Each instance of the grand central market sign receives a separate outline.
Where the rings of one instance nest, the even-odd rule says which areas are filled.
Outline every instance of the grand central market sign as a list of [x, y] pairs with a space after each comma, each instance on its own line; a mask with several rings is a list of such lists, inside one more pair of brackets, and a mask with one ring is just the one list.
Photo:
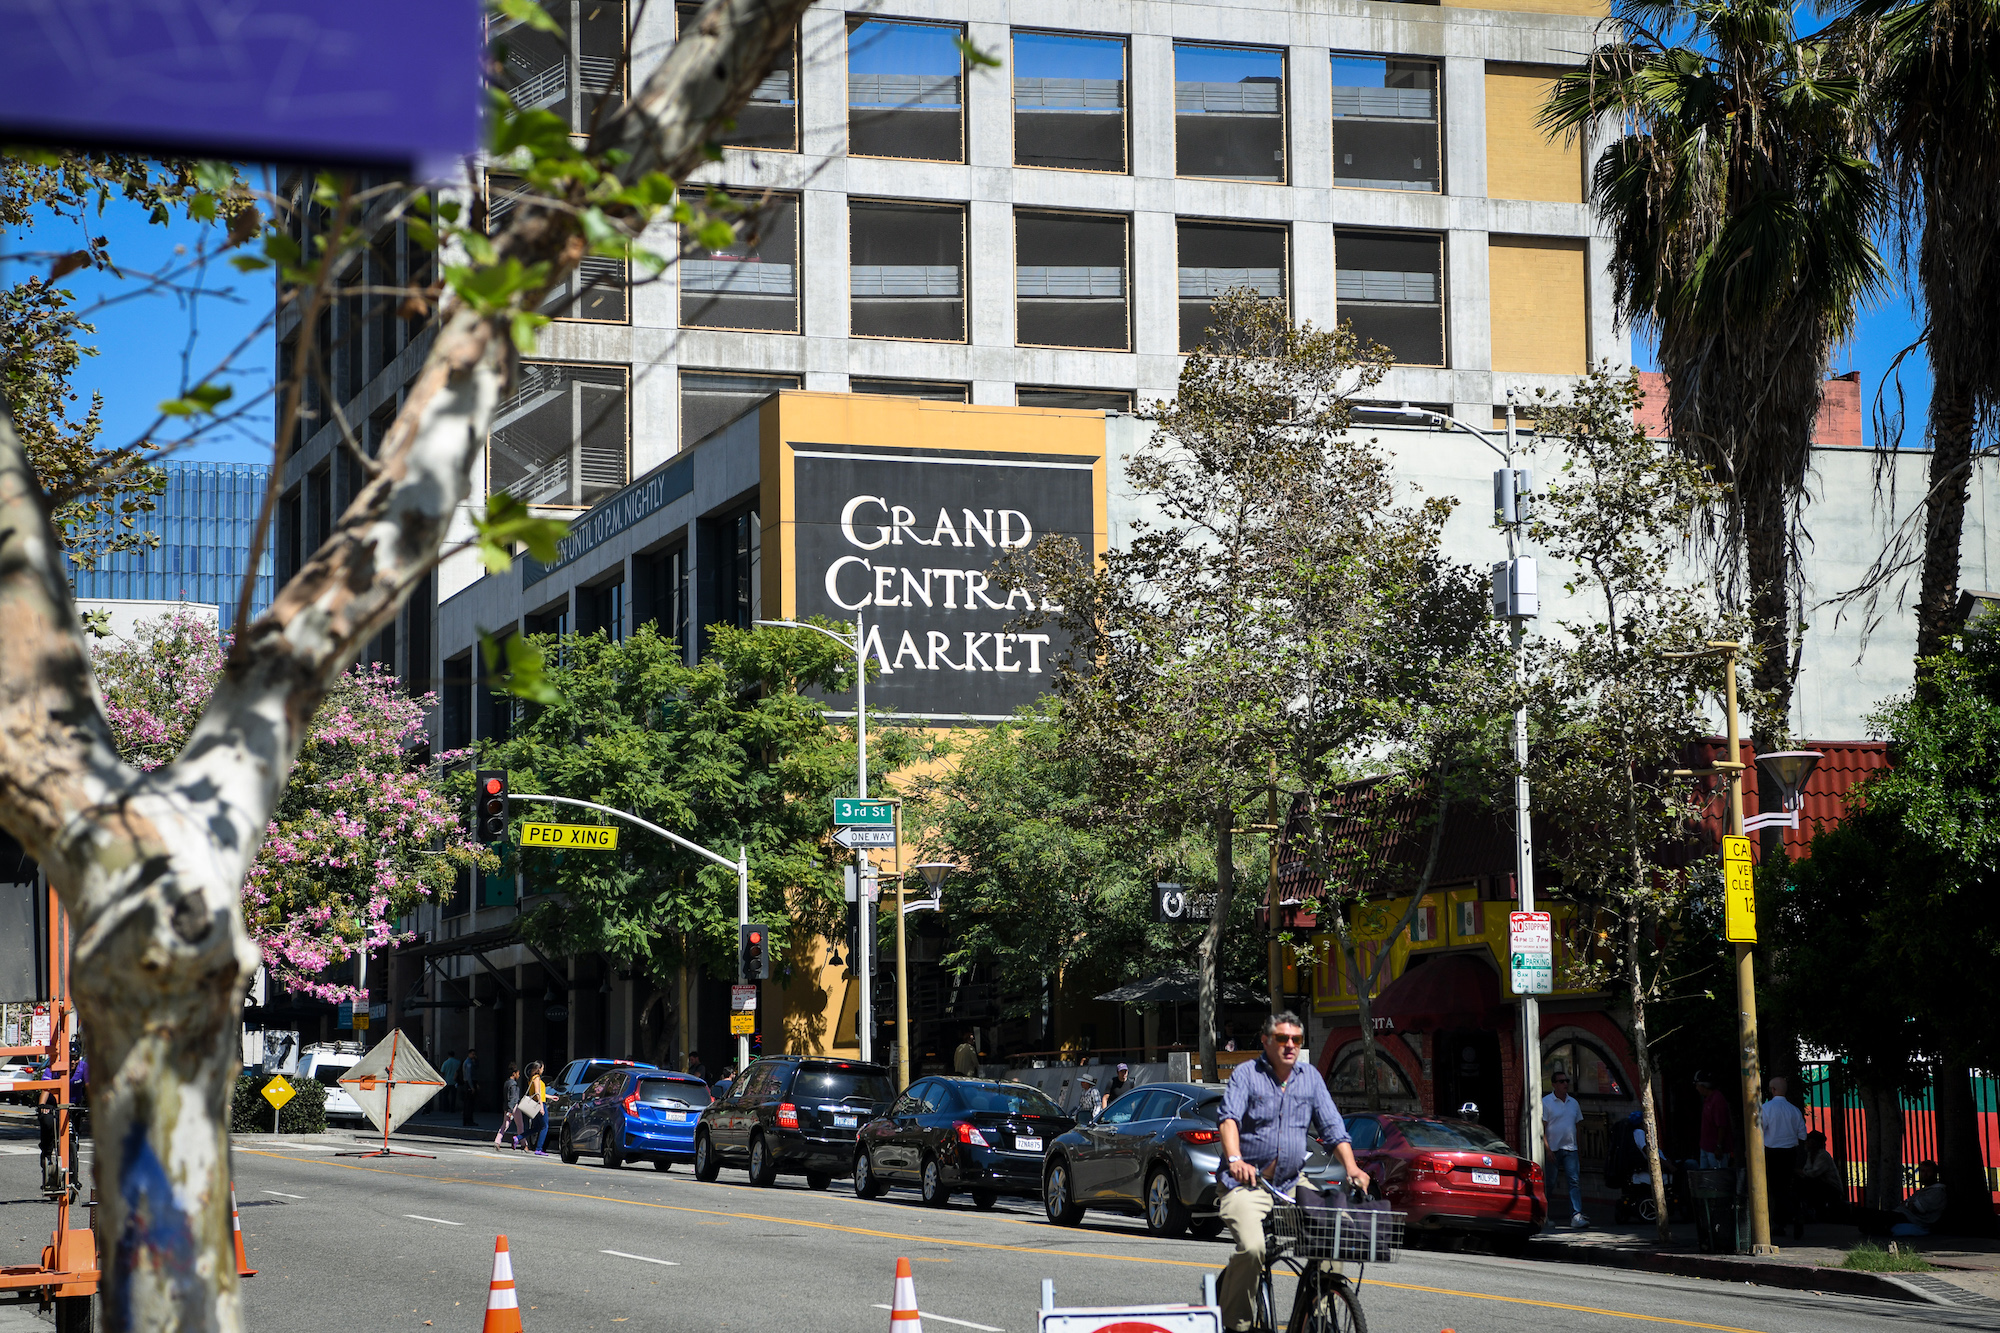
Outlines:
[[1093, 552], [1093, 459], [1085, 456], [794, 444], [795, 595], [798, 614], [851, 622], [859, 613], [879, 676], [869, 684], [870, 704], [904, 716], [943, 720], [1005, 718], [1047, 691], [1069, 637], [1052, 623], [1025, 630], [1015, 622], [1033, 608], [1027, 591], [999, 584], [992, 568], [996, 560], [1060, 532]]

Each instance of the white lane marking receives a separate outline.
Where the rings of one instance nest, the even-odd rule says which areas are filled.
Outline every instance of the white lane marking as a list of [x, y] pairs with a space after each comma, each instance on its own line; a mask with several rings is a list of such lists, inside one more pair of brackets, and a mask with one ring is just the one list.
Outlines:
[[19, 1146], [0, 1146], [0, 1154], [9, 1155], [26, 1155], [39, 1152], [38, 1148]]
[[609, 1249], [599, 1251], [604, 1254], [667, 1266], [681, 1266], [677, 1261], [670, 1261]]
[[[1003, 1329], [973, 1322], [939, 1315], [929, 1312], [918, 1311], [920, 1318], [982, 1331], [980, 1333], [1006, 1333]], [[877, 1303], [873, 1308], [893, 1311], [893, 1306]]]
[[280, 1197], [305, 1200], [309, 1197], [274, 1190], [266, 1189], [262, 1192], [269, 1194], [276, 1195]]
[[464, 1223], [418, 1215], [402, 1215], [413, 1220], [419, 1220], [446, 1225], [459, 1226], [465, 1225]]

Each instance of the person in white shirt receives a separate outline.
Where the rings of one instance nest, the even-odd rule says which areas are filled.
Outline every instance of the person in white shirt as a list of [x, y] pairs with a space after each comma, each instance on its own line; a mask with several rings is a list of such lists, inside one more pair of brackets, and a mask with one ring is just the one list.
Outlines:
[[1786, 1096], [1788, 1085], [1783, 1077], [1774, 1077], [1768, 1081], [1769, 1096], [1760, 1113], [1770, 1207], [1770, 1221], [1773, 1231], [1790, 1224], [1794, 1239], [1803, 1239], [1803, 1226], [1796, 1207], [1795, 1179], [1806, 1131], [1803, 1114]]
[[1571, 1079], [1567, 1073], [1559, 1072], [1552, 1076], [1552, 1091], [1542, 1100], [1542, 1116], [1548, 1159], [1547, 1172], [1550, 1224], [1552, 1228], [1557, 1215], [1558, 1167], [1567, 1182], [1571, 1216], [1570, 1226], [1580, 1228], [1590, 1225], [1582, 1210], [1582, 1193], [1577, 1132], [1581, 1117], [1581, 1105], [1570, 1095]]

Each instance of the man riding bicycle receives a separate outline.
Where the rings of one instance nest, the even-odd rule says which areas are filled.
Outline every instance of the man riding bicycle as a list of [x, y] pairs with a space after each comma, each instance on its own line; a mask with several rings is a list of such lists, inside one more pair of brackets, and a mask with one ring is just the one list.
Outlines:
[[1219, 1213], [1235, 1238], [1237, 1249], [1225, 1266], [1218, 1287], [1224, 1326], [1235, 1333], [1253, 1328], [1253, 1297], [1265, 1260], [1265, 1222], [1272, 1210], [1272, 1194], [1256, 1186], [1260, 1177], [1289, 1194], [1300, 1182], [1308, 1155], [1307, 1128], [1333, 1148], [1350, 1181], [1365, 1190], [1370, 1178], [1356, 1164], [1345, 1123], [1317, 1070], [1298, 1061], [1305, 1027], [1296, 1014], [1286, 1011], [1267, 1017], [1262, 1027], [1263, 1055], [1238, 1067], [1228, 1083], [1221, 1105], [1220, 1130], [1224, 1159], [1219, 1174]]

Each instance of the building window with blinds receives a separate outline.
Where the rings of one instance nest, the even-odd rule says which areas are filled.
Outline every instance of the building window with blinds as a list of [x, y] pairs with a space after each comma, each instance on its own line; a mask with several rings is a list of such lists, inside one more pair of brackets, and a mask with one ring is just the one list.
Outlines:
[[1434, 61], [1335, 54], [1332, 58], [1332, 138], [1334, 158], [1334, 184], [1338, 187], [1440, 193], [1443, 185], [1440, 148], [1439, 65]]
[[1028, 345], [1127, 350], [1130, 345], [1128, 313], [1128, 219], [1117, 215], [1020, 210], [1016, 214], [1016, 260], [1017, 342]]
[[1176, 223], [1179, 296], [1179, 348], [1188, 353], [1203, 345], [1212, 321], [1212, 303], [1231, 290], [1245, 287], [1262, 297], [1288, 306], [1287, 231], [1282, 227], [1248, 226], [1217, 222], [1180, 220]]
[[903, 397], [932, 401], [956, 403], [970, 403], [969, 387], [966, 383], [878, 378], [853, 377], [850, 381], [850, 392], [857, 394]]
[[1283, 50], [1175, 43], [1176, 175], [1274, 183], [1285, 182], [1284, 54]]
[[958, 44], [965, 34], [963, 26], [849, 17], [847, 25], [849, 124], [849, 154], [859, 156], [959, 162], [964, 160], [963, 58]]
[[1123, 39], [1040, 32], [1013, 33], [1014, 160], [1016, 165], [1099, 172], [1127, 171], [1126, 45]]
[[[799, 54], [797, 29], [790, 43], [735, 117], [734, 126], [723, 129], [718, 140], [721, 146], [756, 150], [797, 152], [799, 144], [797, 87]], [[683, 3], [676, 6], [678, 34], [700, 9], [700, 5]]]
[[680, 383], [681, 442], [683, 448], [692, 446], [750, 410], [775, 392], [803, 387], [799, 375], [746, 373], [683, 372]]
[[782, 194], [734, 194], [728, 197], [742, 211], [729, 215], [736, 228], [736, 242], [723, 250], [706, 250], [689, 233], [678, 272], [682, 326], [795, 333], [800, 331], [800, 309], [798, 196]]
[[625, 485], [629, 477], [628, 372], [624, 367], [528, 362], [521, 363], [512, 393], [497, 407], [489, 439], [487, 493], [505, 492], [533, 506], [588, 507]]
[[1031, 407], [1127, 413], [1133, 411], [1134, 393], [1129, 390], [1096, 389], [1022, 385], [1017, 387], [1017, 405]]
[[[629, 317], [627, 261], [586, 254], [565, 278], [552, 285], [537, 309], [554, 320], [600, 323], [626, 323]], [[533, 191], [519, 177], [489, 172], [486, 178], [486, 234], [497, 236], [508, 226], [515, 208], [544, 197]]]
[[938, 206], [880, 201], [850, 202], [851, 332], [852, 336], [961, 342], [966, 340], [966, 305], [964, 292], [965, 208], [955, 205]]
[[1350, 324], [1359, 338], [1386, 346], [1400, 365], [1440, 366], [1445, 364], [1442, 238], [1435, 236], [1341, 231], [1335, 233], [1336, 320]]
[[562, 30], [562, 36], [541, 31], [496, 11], [487, 17], [487, 42], [500, 73], [497, 81], [518, 108], [548, 110], [564, 120], [573, 134], [584, 134], [625, 100], [627, 71], [624, 58], [627, 32], [626, 6], [618, 0], [537, 0]]

